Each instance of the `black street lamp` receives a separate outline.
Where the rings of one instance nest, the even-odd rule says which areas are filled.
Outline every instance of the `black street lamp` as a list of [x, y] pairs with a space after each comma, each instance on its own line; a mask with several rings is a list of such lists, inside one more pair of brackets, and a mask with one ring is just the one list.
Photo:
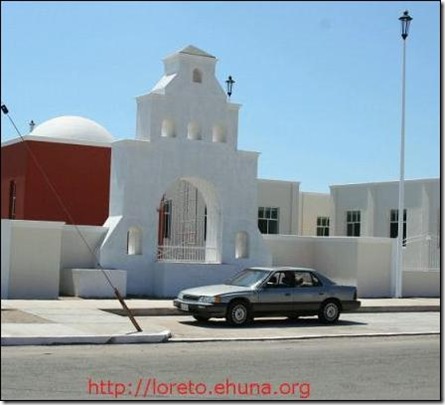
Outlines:
[[395, 287], [394, 294], [396, 298], [401, 298], [403, 293], [402, 291], [403, 275], [403, 253], [404, 237], [403, 233], [404, 227], [404, 196], [405, 192], [404, 188], [405, 166], [405, 120], [406, 76], [406, 39], [408, 36], [410, 23], [412, 19], [409, 15], [407, 9], [399, 19], [401, 23], [401, 35], [403, 39], [402, 68], [402, 83], [401, 134], [400, 157], [400, 173], [399, 190], [398, 213], [398, 226], [397, 249]]
[[235, 82], [232, 78], [232, 76], [228, 76], [228, 79], [226, 80], [227, 90], [227, 94], [230, 99], [232, 93], [233, 85]]
[[401, 35], [404, 40], [408, 37], [410, 23], [412, 19], [413, 18], [409, 16], [409, 13], [407, 9], [399, 19], [401, 22]]

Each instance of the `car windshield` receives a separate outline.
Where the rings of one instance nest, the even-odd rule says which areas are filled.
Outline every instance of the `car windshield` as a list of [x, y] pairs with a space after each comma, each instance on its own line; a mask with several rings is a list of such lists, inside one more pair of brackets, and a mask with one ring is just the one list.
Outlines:
[[252, 287], [265, 279], [269, 274], [269, 272], [261, 270], [255, 269], [246, 269], [239, 273], [230, 279], [224, 284], [246, 287]]

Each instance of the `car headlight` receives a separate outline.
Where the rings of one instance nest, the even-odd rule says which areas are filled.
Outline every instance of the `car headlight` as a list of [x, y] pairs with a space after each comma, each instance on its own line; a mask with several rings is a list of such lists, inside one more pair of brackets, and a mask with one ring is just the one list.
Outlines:
[[219, 303], [220, 301], [220, 297], [218, 296], [201, 296], [198, 301], [200, 302], [209, 303]]

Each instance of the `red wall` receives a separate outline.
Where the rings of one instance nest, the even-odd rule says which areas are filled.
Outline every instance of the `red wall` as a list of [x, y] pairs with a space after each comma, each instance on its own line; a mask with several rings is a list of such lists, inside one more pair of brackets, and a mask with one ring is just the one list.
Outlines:
[[[102, 225], [108, 217], [111, 149], [112, 148], [36, 141], [25, 141], [2, 148], [2, 218], [8, 218], [9, 196], [9, 182], [13, 176], [17, 176], [17, 211], [16, 219], [58, 221], [63, 221], [69, 224], [88, 225]], [[45, 179], [46, 175], [59, 197], [60, 201]], [[44, 176], [39, 166], [44, 170]], [[23, 182], [24, 186], [19, 187]]]
[[24, 219], [25, 186], [27, 155], [24, 145], [20, 143], [14, 144], [1, 148], [1, 218], [9, 218], [9, 205], [10, 183], [12, 179], [16, 182], [16, 219]]

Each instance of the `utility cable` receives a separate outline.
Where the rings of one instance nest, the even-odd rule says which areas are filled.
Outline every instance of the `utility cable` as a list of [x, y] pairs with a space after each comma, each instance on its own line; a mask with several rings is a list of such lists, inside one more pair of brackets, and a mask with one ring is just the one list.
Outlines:
[[142, 332], [142, 328], [140, 327], [131, 311], [126, 304], [117, 287], [115, 287], [110, 278], [100, 263], [96, 254], [80, 230], [55, 187], [52, 183], [44, 169], [39, 162], [35, 154], [25, 140], [9, 114], [9, 110], [3, 102], [0, 107], [5, 116], [6, 115], [18, 134], [22, 142], [45, 181], [50, 188], [63, 212], [75, 228], [81, 239], [86, 246], [91, 255], [95, 261], [95, 265], [101, 272], [110, 286], [113, 290], [115, 295], [135, 328], [138, 332]]

